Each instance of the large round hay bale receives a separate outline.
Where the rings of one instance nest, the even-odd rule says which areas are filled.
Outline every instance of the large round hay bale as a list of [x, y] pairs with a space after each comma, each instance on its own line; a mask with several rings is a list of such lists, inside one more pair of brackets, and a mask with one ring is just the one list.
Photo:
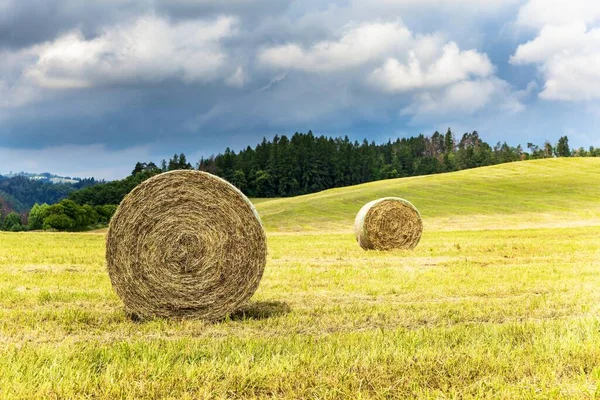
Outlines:
[[422, 219], [417, 209], [409, 201], [399, 198], [390, 197], [376, 200], [368, 203], [362, 207], [356, 217], [354, 226], [356, 238], [359, 244], [363, 249], [372, 250], [414, 249], [420, 241], [423, 229]]
[[160, 174], [142, 183], [124, 198], [111, 221], [107, 237], [106, 261], [112, 285], [123, 301], [128, 312], [141, 318], [162, 317], [189, 317], [213, 320], [222, 318], [237, 309], [250, 298], [257, 288], [265, 267], [267, 251], [265, 232], [255, 208], [239, 190], [224, 180], [205, 172], [182, 170]]

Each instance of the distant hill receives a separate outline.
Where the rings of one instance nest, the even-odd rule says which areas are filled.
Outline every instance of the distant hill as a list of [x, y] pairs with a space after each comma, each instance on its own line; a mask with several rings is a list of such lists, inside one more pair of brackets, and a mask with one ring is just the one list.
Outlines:
[[75, 177], [69, 177], [61, 176], [53, 174], [47, 172], [41, 173], [36, 173], [22, 172], [14, 173], [10, 172], [11, 173], [2, 175], [6, 178], [11, 178], [20, 176], [25, 177], [29, 179], [41, 182], [57, 184], [62, 183], [75, 184], [82, 181], [83, 179]]
[[[68, 194], [76, 190], [95, 185], [99, 182], [94, 179], [85, 179], [62, 177], [50, 174], [35, 174], [20, 173], [16, 174], [8, 174], [11, 176], [0, 176], [0, 202], [5, 210], [16, 211], [22, 213], [26, 212], [36, 203], [44, 203], [53, 204], [67, 197]], [[1, 214], [6, 215], [5, 211]]]
[[12, 212], [23, 213], [27, 211], [27, 207], [26, 207], [20, 202], [12, 196], [0, 191], [0, 216], [3, 217]]
[[268, 231], [351, 231], [356, 213], [365, 203], [378, 198], [392, 196], [402, 197], [412, 202], [420, 211], [424, 220], [426, 234], [429, 229], [443, 230], [472, 229], [516, 229], [522, 226], [572, 226], [590, 224], [600, 224], [600, 158], [582, 158], [574, 157], [524, 161], [443, 174], [386, 180], [330, 190], [292, 198], [276, 199], [258, 202], [256, 207]]

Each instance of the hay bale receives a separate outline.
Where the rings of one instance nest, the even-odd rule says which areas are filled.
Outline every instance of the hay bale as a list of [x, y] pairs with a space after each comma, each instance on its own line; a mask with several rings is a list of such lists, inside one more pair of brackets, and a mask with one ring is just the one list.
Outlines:
[[356, 217], [354, 228], [357, 241], [363, 249], [371, 250], [414, 249], [420, 241], [423, 229], [422, 219], [417, 209], [409, 201], [399, 198], [390, 197], [373, 201], [362, 207]]
[[213, 320], [222, 318], [241, 307], [257, 289], [265, 267], [267, 251], [265, 233], [256, 210], [247, 198], [231, 184], [213, 175], [198, 171], [180, 170], [160, 174], [140, 184], [123, 200], [111, 221], [107, 237], [106, 261], [112, 285], [124, 303], [127, 311], [141, 318], [158, 317], [182, 318], [189, 317]]

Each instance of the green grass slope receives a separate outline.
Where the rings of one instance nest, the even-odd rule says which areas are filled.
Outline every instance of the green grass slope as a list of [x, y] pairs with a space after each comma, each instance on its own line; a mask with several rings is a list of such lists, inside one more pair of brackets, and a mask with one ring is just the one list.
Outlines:
[[600, 225], [600, 158], [561, 158], [520, 162], [436, 175], [388, 180], [329, 190], [319, 193], [291, 198], [263, 201], [257, 204], [257, 208], [268, 231], [348, 231], [352, 229], [353, 220], [360, 207], [369, 201], [382, 197], [395, 196], [407, 199], [415, 204], [420, 211], [427, 227], [438, 230], [511, 228], [541, 226]]

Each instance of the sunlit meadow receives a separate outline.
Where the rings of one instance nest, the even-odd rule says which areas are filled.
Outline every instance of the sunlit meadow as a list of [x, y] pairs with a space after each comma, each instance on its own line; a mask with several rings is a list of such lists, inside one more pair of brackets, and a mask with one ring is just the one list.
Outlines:
[[[104, 262], [104, 232], [80, 234], [54, 233], [0, 233], [0, 398], [266, 398], [589, 398], [600, 396], [600, 159], [568, 159], [525, 162], [442, 175], [379, 182], [301, 197], [256, 202], [268, 232], [269, 256], [262, 284], [249, 305], [225, 320], [216, 323], [158, 320], [143, 322], [130, 320], [111, 287]], [[405, 197], [416, 205], [424, 215], [425, 233], [416, 251], [366, 252], [359, 248], [351, 232], [352, 219], [362, 204], [371, 199], [390, 195]]]

